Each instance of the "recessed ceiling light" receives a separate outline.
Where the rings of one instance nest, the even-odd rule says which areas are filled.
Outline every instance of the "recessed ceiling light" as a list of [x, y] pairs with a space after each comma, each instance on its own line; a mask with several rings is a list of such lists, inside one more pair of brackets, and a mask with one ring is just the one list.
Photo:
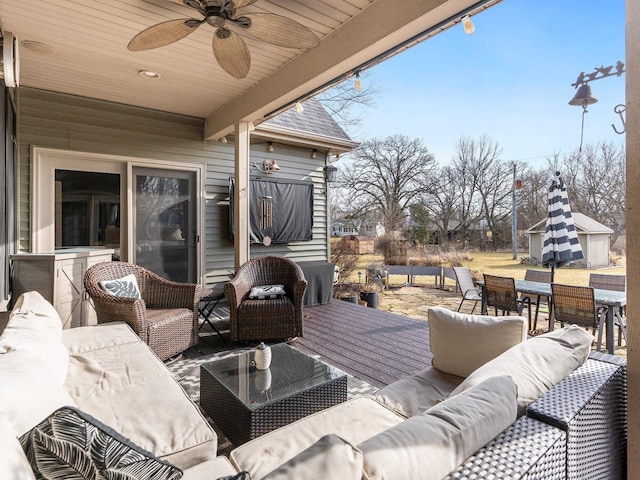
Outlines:
[[147, 70], [139, 70], [139, 75], [143, 77], [153, 79], [158, 79], [162, 77], [159, 73]]
[[20, 42], [22, 47], [28, 50], [36, 53], [45, 55], [49, 55], [54, 53], [54, 49], [50, 46], [42, 42], [31, 40], [24, 40]]

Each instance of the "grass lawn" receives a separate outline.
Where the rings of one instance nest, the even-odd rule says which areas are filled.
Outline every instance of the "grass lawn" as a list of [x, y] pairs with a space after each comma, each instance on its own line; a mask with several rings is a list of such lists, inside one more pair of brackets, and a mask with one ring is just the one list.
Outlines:
[[[480, 279], [484, 273], [513, 277], [519, 279], [523, 279], [527, 269], [549, 270], [539, 265], [521, 264], [519, 260], [513, 260], [511, 252], [473, 252], [469, 256], [472, 260], [466, 260], [462, 263], [469, 268]], [[622, 257], [618, 262], [617, 266], [600, 269], [590, 269], [567, 266], [555, 269], [555, 282], [576, 285], [588, 285], [590, 273], [603, 273], [615, 275], [626, 275], [626, 258]], [[362, 272], [362, 280], [364, 281], [366, 265], [374, 263], [382, 263], [384, 258], [380, 255], [360, 255], [357, 268], [345, 281], [358, 282], [357, 271]]]

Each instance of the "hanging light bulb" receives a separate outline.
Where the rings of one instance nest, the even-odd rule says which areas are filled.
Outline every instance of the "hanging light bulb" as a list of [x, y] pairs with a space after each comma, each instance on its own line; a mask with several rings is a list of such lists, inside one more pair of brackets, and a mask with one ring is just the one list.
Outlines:
[[471, 20], [469, 15], [465, 15], [462, 19], [463, 26], [465, 33], [469, 35], [475, 32], [475, 27], [472, 21]]
[[303, 113], [304, 111], [304, 109], [301, 103], [301, 102], [298, 101], [296, 104], [296, 109], [297, 113]]
[[361, 90], [362, 85], [359, 72], [356, 72], [355, 80], [354, 84], [354, 88], [359, 91], [360, 90]]

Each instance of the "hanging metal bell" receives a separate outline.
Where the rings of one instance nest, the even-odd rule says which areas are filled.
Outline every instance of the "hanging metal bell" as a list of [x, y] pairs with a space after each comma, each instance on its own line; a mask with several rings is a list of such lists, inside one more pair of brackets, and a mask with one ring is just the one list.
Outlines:
[[574, 106], [580, 106], [585, 107], [588, 105], [594, 104], [598, 101], [596, 97], [593, 96], [591, 88], [589, 84], [582, 84], [578, 89], [574, 97], [569, 101], [569, 105]]

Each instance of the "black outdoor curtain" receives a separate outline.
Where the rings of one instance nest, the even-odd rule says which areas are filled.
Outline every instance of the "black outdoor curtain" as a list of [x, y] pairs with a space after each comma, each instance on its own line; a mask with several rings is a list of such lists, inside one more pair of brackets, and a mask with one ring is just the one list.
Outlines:
[[[259, 179], [250, 179], [250, 223], [251, 235], [250, 242], [255, 243], [263, 243], [265, 237], [269, 237], [272, 243], [284, 243], [308, 241], [312, 240], [313, 216], [313, 184], [309, 182], [279, 181]], [[230, 201], [229, 218], [229, 239], [233, 244], [233, 198], [234, 178], [229, 178], [229, 197]]]
[[552, 269], [552, 282], [554, 267], [559, 267], [580, 259], [584, 258], [573, 219], [565, 186], [559, 172], [558, 171], [549, 189], [548, 200], [548, 212], [542, 252], [542, 265]]

